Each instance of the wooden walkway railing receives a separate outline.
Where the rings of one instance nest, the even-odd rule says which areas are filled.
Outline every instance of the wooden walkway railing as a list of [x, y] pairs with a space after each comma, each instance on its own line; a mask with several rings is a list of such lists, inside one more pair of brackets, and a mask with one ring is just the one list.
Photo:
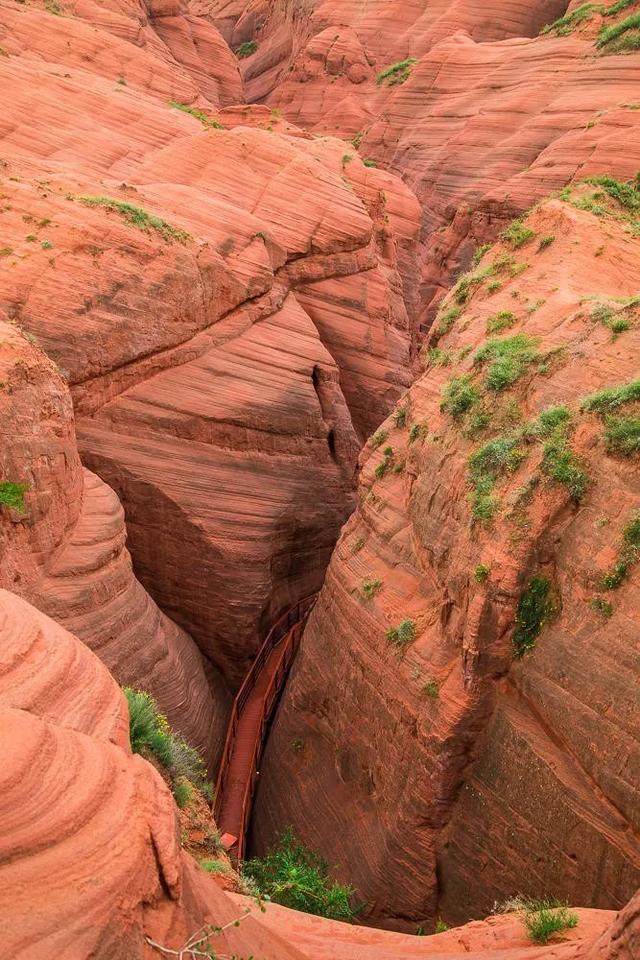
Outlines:
[[218, 774], [213, 811], [215, 819], [229, 853], [238, 862], [244, 858], [245, 843], [259, 766], [271, 717], [280, 695], [286, 676], [296, 654], [305, 623], [316, 600], [315, 595], [299, 602], [274, 624], [258, 653], [235, 699], [232, 709]]

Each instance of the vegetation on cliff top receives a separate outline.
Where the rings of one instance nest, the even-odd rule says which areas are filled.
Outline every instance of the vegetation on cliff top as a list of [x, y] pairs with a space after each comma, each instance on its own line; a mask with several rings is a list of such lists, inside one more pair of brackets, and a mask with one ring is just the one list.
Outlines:
[[192, 798], [194, 789], [212, 801], [212, 787], [208, 780], [207, 772], [203, 761], [198, 752], [175, 734], [171, 729], [165, 716], [160, 713], [154, 700], [148, 693], [126, 687], [124, 691], [129, 707], [130, 740], [132, 751], [158, 763], [166, 774], [177, 804], [181, 808], [187, 805]]
[[85, 206], [92, 207], [100, 207], [120, 214], [127, 222], [146, 233], [155, 232], [159, 234], [166, 240], [184, 243], [191, 239], [191, 235], [187, 232], [173, 226], [166, 221], [131, 203], [110, 197], [100, 196], [81, 195], [69, 199], [76, 199]]

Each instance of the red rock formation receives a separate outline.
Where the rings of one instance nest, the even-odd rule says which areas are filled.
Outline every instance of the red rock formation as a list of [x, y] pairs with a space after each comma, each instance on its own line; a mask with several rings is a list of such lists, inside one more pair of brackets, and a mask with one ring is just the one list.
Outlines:
[[[618, 591], [602, 591], [599, 580], [616, 564], [627, 524], [639, 513], [640, 493], [634, 460], [606, 453], [601, 419], [579, 410], [582, 399], [601, 388], [627, 383], [637, 375], [640, 341], [636, 307], [639, 244], [624, 219], [594, 215], [588, 188], [575, 193], [575, 203], [551, 201], [530, 216], [526, 232], [484, 256], [474, 282], [445, 304], [431, 342], [428, 371], [413, 385], [380, 445], [369, 443], [361, 457], [360, 505], [342, 533], [262, 763], [254, 831], [258, 850], [290, 822], [358, 887], [375, 918], [394, 925], [441, 915], [454, 922], [487, 913], [494, 902], [519, 892], [532, 896], [557, 895], [577, 904], [622, 905], [640, 884], [638, 649], [633, 618], [638, 604], [638, 570], [633, 564]], [[542, 443], [518, 439], [517, 426], [562, 403], [572, 414], [571, 444], [589, 477], [584, 499], [576, 506], [563, 485], [547, 479], [553, 462], [541, 463]], [[519, 598], [533, 576], [548, 577], [563, 598], [558, 618], [543, 633], [532, 655], [513, 661], [511, 640]], [[495, 436], [517, 452], [495, 482], [501, 508], [492, 526], [472, 522], [468, 457]], [[491, 393], [474, 353], [487, 339], [487, 326], [522, 335], [538, 359], [524, 362], [511, 390]], [[468, 376], [485, 398], [476, 420], [457, 421], [441, 408], [442, 391], [453, 376]], [[408, 619], [408, 643], [401, 654], [385, 633]], [[631, 297], [619, 337], [606, 326]], [[487, 567], [487, 584], [474, 581], [477, 564]], [[362, 593], [365, 580], [374, 584], [370, 600]], [[380, 479], [373, 471], [386, 460], [387, 470]]]
[[308, 128], [315, 126], [343, 135], [356, 133], [378, 116], [388, 91], [376, 89], [375, 78], [385, 68], [408, 57], [421, 57], [442, 39], [462, 30], [480, 42], [518, 36], [535, 36], [542, 26], [559, 16], [567, 9], [564, 0], [541, 0], [533, 5], [523, 0], [508, 4], [496, 2], [481, 6], [471, 0], [434, 0], [428, 4], [411, 0], [375, 0], [364, 5], [353, 0], [295, 0], [274, 4], [261, 0], [234, 2], [227, 0], [192, 0], [190, 8], [212, 18], [234, 50], [247, 43], [256, 43], [255, 51], [240, 61], [247, 99], [254, 101], [270, 95], [270, 100], [284, 107], [288, 117]]
[[[338, 532], [353, 504], [353, 476], [358, 444], [384, 417], [408, 383], [410, 282], [406, 280], [420, 212], [412, 195], [396, 178], [344, 159], [344, 144], [257, 129], [211, 130], [170, 103], [203, 105], [205, 119], [236, 95], [226, 50], [215, 96], [202, 80], [206, 57], [216, 57], [211, 21], [175, 3], [153, 3], [148, 14], [136, 4], [76, 4], [75, 15], [62, 18], [38, 8], [20, 9], [6, 0], [1, 6], [7, 55], [0, 62], [7, 99], [2, 142], [4, 199], [11, 212], [4, 232], [0, 300], [9, 315], [37, 339], [71, 384], [83, 462], [114, 487], [125, 507], [136, 574], [164, 610], [193, 635], [205, 657], [235, 687], [273, 617], [294, 599], [317, 590]], [[125, 203], [161, 219], [130, 224]], [[179, 653], [170, 668], [189, 679], [194, 666]], [[212, 674], [213, 693], [221, 703], [227, 694]], [[47, 33], [49, 46], [44, 56], [37, 37]], [[73, 571], [66, 556], [58, 557], [62, 570]], [[190, 36], [203, 62], [196, 64]], [[182, 632], [169, 645], [186, 644]], [[90, 526], [93, 507], [81, 520]]]
[[[0, 431], [6, 439], [0, 451], [0, 475], [4, 481], [27, 485], [24, 511], [0, 507], [0, 584], [20, 594], [75, 632], [103, 661], [120, 681], [151, 692], [176, 728], [214, 764], [216, 735], [224, 734], [226, 697], [224, 684], [208, 669], [208, 681], [199, 652], [193, 641], [158, 609], [132, 572], [130, 556], [125, 546], [124, 514], [115, 494], [97, 476], [82, 468], [77, 451], [70, 392], [53, 365], [16, 327], [4, 322], [0, 324]], [[216, 690], [216, 705], [210, 688]]]
[[16, 596], [0, 589], [0, 742], [3, 760], [0, 778], [0, 933], [5, 954], [19, 960], [65, 956], [65, 960], [130, 960], [166, 956], [154, 943], [175, 951], [206, 923], [226, 928], [210, 940], [218, 953], [283, 960], [353, 960], [445, 956], [486, 960], [497, 955], [506, 960], [574, 958], [601, 934], [608, 945], [619, 944], [622, 929], [629, 945], [637, 932], [631, 909], [614, 920], [610, 932], [603, 933], [613, 916], [605, 911], [580, 911], [579, 927], [567, 933], [563, 943], [532, 949], [524, 939], [522, 924], [513, 917], [498, 917], [432, 938], [404, 936], [328, 921], [269, 905], [263, 915], [252, 900], [227, 895], [180, 848], [177, 813], [170, 793], [156, 769], [129, 749], [126, 704], [121, 691], [94, 655], [75, 638]]

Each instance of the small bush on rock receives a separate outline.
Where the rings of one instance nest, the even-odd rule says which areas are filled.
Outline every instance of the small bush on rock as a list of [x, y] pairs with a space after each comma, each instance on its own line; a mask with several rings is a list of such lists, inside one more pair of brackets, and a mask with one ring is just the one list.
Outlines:
[[251, 859], [243, 865], [243, 875], [255, 884], [262, 895], [280, 904], [303, 912], [338, 920], [350, 920], [356, 912], [352, 904], [354, 889], [331, 879], [326, 861], [316, 853], [305, 847], [295, 835], [292, 828], [288, 828], [264, 857]]

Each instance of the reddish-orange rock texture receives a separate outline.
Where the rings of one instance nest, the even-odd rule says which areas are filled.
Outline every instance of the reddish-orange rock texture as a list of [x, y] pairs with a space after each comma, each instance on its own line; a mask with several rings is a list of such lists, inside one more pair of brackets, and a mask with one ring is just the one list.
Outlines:
[[[446, 302], [424, 358], [428, 368], [384, 427], [382, 444], [369, 443], [362, 454], [359, 507], [343, 531], [310, 622], [262, 765], [254, 832], [258, 850], [289, 822], [357, 885], [374, 917], [393, 925], [410, 918], [461, 920], [483, 915], [515, 889], [537, 897], [552, 894], [596, 906], [622, 905], [640, 884], [640, 713], [637, 696], [640, 656], [637, 634], [638, 572], [633, 565], [617, 590], [602, 591], [601, 581], [624, 548], [625, 529], [640, 513], [639, 477], [635, 460], [606, 451], [601, 418], [580, 410], [584, 399], [598, 390], [631, 382], [637, 374], [640, 338], [633, 298], [638, 291], [640, 242], [625, 224], [556, 199], [540, 207], [527, 221], [526, 242], [498, 245], [478, 265], [478, 280]], [[589, 477], [583, 499], [575, 504], [564, 485], [549, 480], [544, 443], [522, 440], [524, 426], [549, 407], [568, 411], [575, 459]], [[556, 620], [543, 631], [532, 655], [513, 661], [511, 640], [520, 595], [532, 577], [546, 577], [562, 599]], [[472, 521], [469, 456], [493, 438], [517, 451], [509, 467], [495, 468], [500, 509], [491, 526]], [[491, 392], [483, 379], [486, 368], [476, 353], [493, 327], [520, 338], [535, 354], [520, 369], [511, 389]], [[442, 391], [456, 376], [486, 398], [463, 421], [442, 408]], [[616, 337], [601, 319], [629, 302], [630, 327]], [[401, 652], [386, 635], [403, 620], [414, 621], [415, 635]], [[366, 580], [378, 584], [369, 600], [363, 591]]]
[[[566, 31], [537, 35], [544, 24], [580, 6], [580, 0], [278, 0], [0, 0], [0, 481], [27, 484], [24, 511], [0, 505], [0, 588], [0, 669], [3, 757], [0, 935], [8, 957], [151, 957], [146, 935], [177, 948], [206, 919], [223, 924], [239, 910], [180, 850], [173, 800], [152, 767], [129, 753], [124, 702], [115, 680], [151, 691], [173, 725], [215, 765], [230, 701], [273, 618], [325, 581], [262, 766], [253, 840], [258, 851], [289, 822], [359, 890], [373, 919], [399, 929], [484, 916], [507, 895], [557, 895], [581, 906], [621, 908], [640, 884], [638, 566], [631, 565], [617, 591], [601, 590], [602, 575], [615, 568], [640, 501], [636, 463], [605, 448], [603, 418], [580, 408], [584, 396], [638, 376], [638, 239], [626, 221], [602, 215], [586, 189], [535, 208], [527, 235], [485, 255], [473, 280], [450, 296], [425, 344], [439, 301], [481, 243], [494, 240], [507, 222], [567, 183], [602, 173], [630, 179], [640, 167], [639, 53], [607, 55], [594, 42], [607, 16], [596, 8]], [[532, 948], [515, 917], [496, 917], [431, 939], [332, 924], [274, 909], [244, 922], [225, 945], [231, 952], [281, 960], [447, 956], [626, 960], [640, 952], [637, 897], [618, 916], [586, 911], [564, 942]], [[519, 435], [508, 470], [492, 479], [501, 508], [491, 527], [471, 523], [469, 457], [487, 438], [506, 438], [558, 404], [572, 413], [554, 454], [534, 431]], [[511, 640], [519, 598], [534, 575], [551, 582], [557, 608], [531, 655], [514, 662]], [[487, 394], [485, 361], [475, 355], [492, 330], [529, 336], [512, 392]], [[493, 398], [461, 421], [441, 407], [442, 389], [456, 375]], [[580, 504], [548, 477], [550, 456], [575, 458], [589, 478]], [[414, 624], [402, 652], [385, 635], [403, 621]], [[390, 80], [379, 74], [405, 60]]]
[[0, 589], [0, 739], [3, 761], [0, 776], [0, 933], [5, 954], [19, 960], [64, 956], [65, 960], [134, 960], [165, 955], [148, 941], [176, 951], [206, 923], [229, 927], [210, 941], [218, 953], [276, 960], [389, 960], [400, 957], [463, 957], [485, 960], [498, 955], [505, 960], [579, 957], [600, 937], [597, 958], [627, 957], [619, 950], [638, 936], [637, 913], [631, 908], [617, 918], [607, 911], [580, 911], [580, 923], [563, 944], [530, 950], [520, 921], [512, 917], [497, 918], [432, 938], [417, 938], [336, 923], [270, 906], [263, 916], [252, 901], [227, 895], [181, 850], [177, 815], [171, 794], [156, 769], [129, 749], [126, 699], [105, 668], [82, 643], [17, 596]]
[[[2, 0], [0, 75], [6, 102], [0, 126], [3, 221], [0, 302], [8, 318], [37, 340], [70, 385], [83, 464], [113, 486], [125, 509], [136, 575], [176, 626], [161, 615], [129, 572], [117, 499], [92, 475], [82, 475], [75, 451], [68, 479], [60, 473], [61, 511], [68, 546], [55, 539], [41, 606], [79, 632], [125, 681], [163, 670], [180, 692], [159, 703], [175, 719], [177, 704], [192, 712], [201, 745], [208, 727], [214, 757], [228, 703], [271, 620], [293, 601], [318, 589], [339, 530], [352, 508], [356, 451], [409, 384], [411, 266], [419, 219], [417, 200], [395, 176], [345, 160], [343, 143], [312, 139], [289, 127], [276, 134], [263, 110], [232, 130], [214, 129], [206, 117], [242, 98], [236, 60], [209, 19], [187, 13], [184, 3], [75, 3], [53, 16], [51, 4], [23, 6]], [[204, 688], [205, 673], [211, 693], [187, 702], [185, 687]], [[204, 107], [205, 124], [178, 107]], [[161, 649], [149, 645], [147, 634], [166, 633]], [[96, 569], [109, 558], [110, 571], [98, 585]], [[81, 570], [92, 580], [93, 598], [78, 577]], [[155, 219], [131, 224], [137, 210]], [[11, 479], [27, 479], [18, 461]]]

